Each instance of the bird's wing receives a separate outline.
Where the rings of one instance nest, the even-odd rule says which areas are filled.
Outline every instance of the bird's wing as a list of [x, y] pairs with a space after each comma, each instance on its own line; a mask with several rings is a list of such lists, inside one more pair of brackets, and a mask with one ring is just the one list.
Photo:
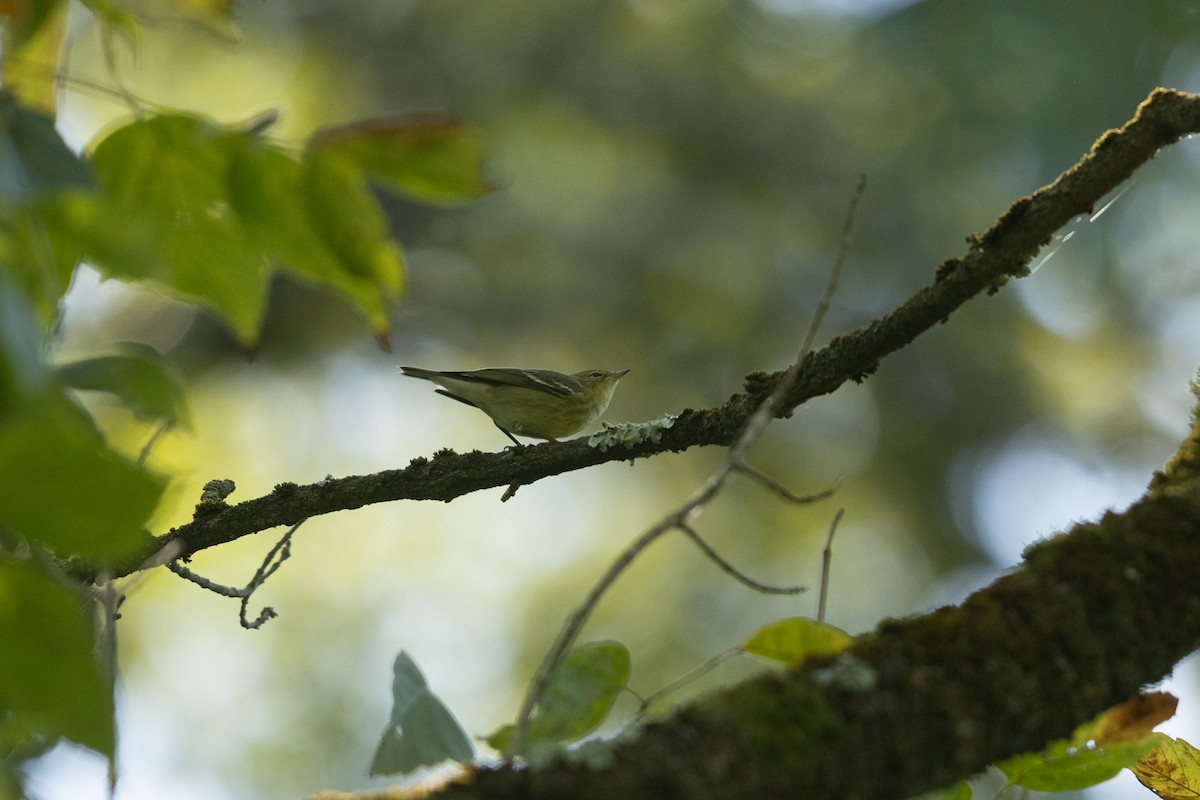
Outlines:
[[579, 389], [576, 381], [570, 376], [548, 370], [505, 368], [492, 368], [461, 372], [451, 372], [443, 373], [456, 379], [499, 385], [506, 385], [523, 387], [561, 396], [569, 396]]

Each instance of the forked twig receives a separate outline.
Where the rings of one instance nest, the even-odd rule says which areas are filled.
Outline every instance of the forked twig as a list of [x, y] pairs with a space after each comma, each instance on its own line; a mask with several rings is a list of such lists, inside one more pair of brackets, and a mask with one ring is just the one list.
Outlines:
[[247, 619], [248, 602], [253, 593], [264, 584], [267, 579], [279, 569], [283, 562], [290, 557], [291, 537], [305, 520], [301, 520], [289, 529], [270, 550], [249, 583], [241, 588], [224, 585], [204, 577], [183, 566], [178, 560], [170, 561], [166, 565], [171, 571], [183, 578], [196, 584], [209, 591], [228, 597], [241, 599], [240, 622], [245, 629], [257, 629], [267, 621], [277, 616], [277, 612], [270, 606], [265, 606], [253, 622]]
[[690, 522], [721, 490], [733, 473], [742, 471], [746, 454], [775, 416], [787, 393], [791, 390], [801, 366], [809, 353], [837, 286], [848, 248], [860, 199], [865, 189], [865, 175], [860, 177], [849, 206], [837, 254], [824, 292], [808, 328], [796, 359], [767, 397], [749, 418], [719, 467], [685, 502], [639, 536], [616, 558], [568, 618], [550, 649], [543, 658], [523, 699], [505, 755], [510, 758], [521, 753], [525, 735], [533, 710], [540, 701], [555, 670], [607, 590], [642, 551], [667, 532], [677, 529], [690, 531]]

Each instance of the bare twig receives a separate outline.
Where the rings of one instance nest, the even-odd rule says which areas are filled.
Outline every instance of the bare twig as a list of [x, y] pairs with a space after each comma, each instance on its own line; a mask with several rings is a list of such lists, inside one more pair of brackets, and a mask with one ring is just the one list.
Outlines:
[[[824, 292], [806, 332], [797, 357], [768, 396], [748, 419], [720, 466], [687, 500], [632, 542], [609, 567], [570, 616], [540, 664], [522, 702], [505, 755], [511, 757], [521, 753], [526, 730], [533, 711], [544, 693], [555, 670], [607, 590], [642, 551], [667, 532], [677, 529], [690, 532], [690, 521], [719, 493], [730, 477], [744, 464], [746, 454], [778, 412], [784, 397], [791, 389], [827, 312], [843, 266], [860, 199], [865, 187], [865, 177], [861, 176], [851, 199], [838, 251]], [[707, 545], [703, 545], [707, 554], [715, 555]], [[728, 562], [715, 559], [724, 569]], [[693, 541], [702, 544], [702, 540], [692, 534]]]
[[204, 577], [183, 566], [178, 560], [169, 562], [165, 565], [173, 572], [207, 590], [228, 597], [241, 599], [240, 621], [243, 627], [249, 629], [257, 629], [267, 621], [277, 616], [277, 612], [269, 606], [263, 608], [258, 617], [252, 622], [247, 619], [248, 602], [251, 596], [282, 564], [290, 555], [291, 538], [304, 520], [291, 527], [273, 546], [248, 584], [241, 588], [224, 585]]
[[138, 465], [144, 465], [150, 454], [154, 446], [162, 436], [170, 430], [173, 424], [167, 420], [160, 424], [142, 449], [137, 460]]
[[736, 648], [719, 653], [693, 668], [661, 688], [643, 698], [639, 696], [639, 707], [634, 717], [644, 715], [651, 705], [664, 696], [698, 679], [712, 670], [721, 663], [734, 657], [741, 655], [742, 651]]
[[839, 508], [832, 520], [822, 556], [822, 568], [818, 604], [817, 623], [824, 623], [832, 555], [832, 542], [839, 524], [845, 512], [845, 508]]
[[806, 587], [802, 585], [790, 586], [773, 586], [757, 581], [739, 570], [726, 560], [701, 537], [690, 525], [684, 524], [676, 526], [685, 533], [702, 552], [722, 570], [741, 583], [754, 590], [764, 594], [798, 594], [806, 591]]
[[245, 596], [246, 589], [228, 586], [218, 583], [198, 574], [184, 566], [178, 561], [168, 562], [165, 566], [180, 577], [194, 583], [204, 589], [230, 598], [240, 598]]
[[[117, 590], [114, 580], [109, 579], [96, 584], [95, 595], [97, 607], [97, 626], [94, 638], [97, 657], [100, 667], [100, 673], [106, 684], [106, 688], [115, 700], [117, 677], [117, 621], [120, 617], [119, 610], [125, 596]], [[108, 758], [107, 771], [107, 795], [110, 800], [116, 796], [116, 790], [119, 777], [117, 761], [115, 755]], [[120, 730], [113, 719], [114, 754]]]
[[766, 426], [777, 414], [782, 406], [784, 398], [792, 388], [801, 367], [812, 349], [813, 343], [836, 290], [849, 246], [850, 240], [860, 201], [866, 187], [866, 176], [860, 176], [848, 208], [838, 251], [823, 294], [807, 330], [797, 358], [780, 379], [771, 393], [750, 418], [732, 447], [725, 462], [718, 471], [726, 473], [721, 477], [722, 483], [735, 466], [743, 462], [745, 454], [757, 440]]
[[832, 496], [840, 486], [840, 479], [829, 488], [813, 494], [800, 496], [793, 493], [777, 481], [759, 470], [747, 464], [737, 464], [734, 468], [737, 472], [750, 478], [787, 501], [799, 505], [809, 505]]
[[103, 58], [109, 76], [119, 95], [135, 118], [140, 120], [145, 117], [145, 112], [138, 98], [130, 92], [121, 76], [117, 60], [115, 45], [115, 34], [111, 25], [106, 25], [101, 28]]

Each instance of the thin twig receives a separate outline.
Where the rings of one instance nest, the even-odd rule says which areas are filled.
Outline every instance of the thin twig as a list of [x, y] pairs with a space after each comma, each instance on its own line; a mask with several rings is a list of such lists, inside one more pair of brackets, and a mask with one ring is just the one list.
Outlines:
[[593, 586], [580, 604], [568, 618], [540, 665], [523, 699], [514, 730], [505, 754], [510, 757], [520, 754], [525, 731], [534, 707], [541, 697], [556, 667], [583, 627], [603, 595], [636, 557], [652, 543], [675, 526], [674, 516], [661, 521], [641, 535], [623, 551]]
[[[106, 689], [113, 698], [115, 704], [117, 676], [117, 631], [116, 622], [120, 617], [119, 610], [125, 596], [117, 591], [114, 581], [106, 578], [96, 585], [95, 596], [98, 609], [97, 614], [98, 618], [95, 639], [95, 646], [101, 667], [101, 674], [106, 683]], [[115, 797], [119, 774], [115, 754], [117, 750], [116, 744], [120, 731], [114, 718], [112, 722], [114, 738], [114, 755], [108, 758], [107, 775], [107, 795], [110, 800]]]
[[742, 653], [740, 649], [734, 648], [722, 652], [689, 670], [682, 675], [661, 688], [643, 698], [639, 697], [639, 707], [635, 714], [635, 718], [644, 715], [651, 705], [662, 697], [696, 680], [711, 671], [721, 663]]
[[144, 118], [145, 112], [137, 97], [132, 94], [119, 74], [119, 70], [114, 42], [114, 34], [111, 26], [104, 26], [101, 30], [103, 56], [107, 71], [119, 95], [136, 119]]
[[732, 450], [741, 461], [741, 456], [757, 440], [762, 430], [782, 405], [783, 399], [791, 389], [797, 375], [805, 359], [812, 350], [813, 343], [836, 290], [851, 241], [851, 235], [856, 220], [859, 204], [866, 187], [866, 175], [860, 175], [848, 208], [838, 249], [825, 289], [807, 331], [796, 360], [780, 380], [771, 394], [750, 419], [738, 440], [734, 444]]
[[239, 615], [239, 621], [243, 628], [250, 630], [258, 629], [266, 622], [278, 616], [278, 613], [270, 606], [264, 606], [253, 622], [249, 621], [247, 614], [248, 610], [249, 596], [241, 599]]
[[748, 477], [789, 502], [800, 505], [809, 505], [832, 496], [840, 486], [840, 478], [829, 488], [813, 494], [801, 496], [793, 493], [777, 481], [759, 470], [747, 464], [738, 464], [733, 467], [737, 472]]
[[750, 577], [736, 568], [718, 553], [688, 524], [676, 526], [686, 534], [701, 551], [721, 569], [739, 582], [756, 591], [765, 594], [776, 594], [785, 595], [802, 593], [808, 589], [804, 585], [788, 586], [774, 586], [762, 583]]
[[817, 623], [823, 623], [825, 618], [826, 604], [832, 555], [832, 542], [839, 524], [845, 512], [845, 508], [839, 508], [832, 520], [822, 556], [822, 568], [818, 604]]
[[262, 585], [282, 564], [290, 555], [290, 541], [292, 536], [305, 520], [301, 520], [289, 529], [270, 551], [248, 586], [249, 592], [242, 598], [239, 616], [241, 625], [247, 629], [256, 629], [277, 614], [273, 608], [268, 606], [264, 607], [254, 622], [249, 622], [247, 618], [247, 608], [251, 593]]
[[150, 454], [154, 446], [161, 437], [163, 435], [170, 430], [173, 425], [170, 421], [165, 421], [157, 427], [155, 431], [142, 449], [136, 462], [140, 466], [144, 465]]
[[767, 398], [750, 417], [718, 468], [684, 503], [638, 537], [617, 557], [568, 618], [550, 649], [543, 658], [523, 699], [505, 755], [511, 758], [521, 753], [529, 721], [557, 667], [607, 590], [642, 551], [664, 534], [676, 528], [685, 529], [691, 519], [719, 493], [731, 474], [744, 462], [746, 453], [761, 435], [767, 424], [774, 418], [783, 398], [791, 389], [802, 363], [809, 353], [835, 291], [848, 248], [860, 198], [865, 188], [865, 177], [861, 175], [851, 200], [839, 248], [824, 292], [808, 328], [796, 359]]
[[259, 628], [268, 620], [277, 616], [277, 612], [269, 606], [264, 607], [257, 618], [252, 622], [248, 620], [247, 613], [249, 600], [253, 593], [264, 584], [267, 579], [277, 571], [285, 560], [290, 557], [291, 537], [305, 520], [301, 520], [290, 528], [275, 544], [264, 558], [260, 566], [248, 584], [241, 588], [229, 586], [215, 582], [196, 573], [176, 561], [167, 562], [166, 566], [177, 575], [196, 584], [209, 591], [228, 597], [241, 599], [240, 622], [244, 628], [251, 629]]
[[165, 566], [171, 571], [180, 577], [194, 583], [204, 589], [227, 597], [238, 598], [245, 596], [245, 589], [224, 585], [204, 577], [183, 566], [179, 561], [170, 561]]

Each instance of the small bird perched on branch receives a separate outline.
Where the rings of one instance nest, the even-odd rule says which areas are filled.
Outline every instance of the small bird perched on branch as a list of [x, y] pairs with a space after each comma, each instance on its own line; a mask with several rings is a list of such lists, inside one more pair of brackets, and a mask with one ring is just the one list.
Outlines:
[[616, 371], [592, 370], [569, 374], [537, 369], [493, 368], [468, 371], [435, 371], [405, 366], [400, 368], [404, 375], [427, 380], [439, 385], [438, 393], [480, 409], [517, 445], [521, 446], [514, 434], [553, 441], [577, 432], [598, 418], [607, 409], [618, 380], [629, 372], [629, 368]]

